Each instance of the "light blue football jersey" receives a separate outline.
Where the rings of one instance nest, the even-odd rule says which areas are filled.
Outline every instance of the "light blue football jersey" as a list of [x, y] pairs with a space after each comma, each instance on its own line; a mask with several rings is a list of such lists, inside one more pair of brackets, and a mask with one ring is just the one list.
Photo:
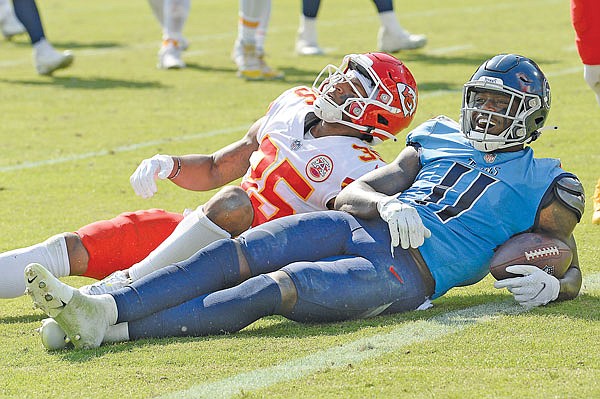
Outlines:
[[425, 226], [431, 230], [432, 236], [419, 248], [436, 281], [436, 288], [433, 298], [439, 297], [452, 287], [478, 282], [488, 273], [488, 265], [494, 249], [515, 234], [525, 231], [533, 226], [543, 197], [551, 188], [555, 180], [564, 175], [570, 175], [560, 168], [560, 161], [556, 159], [535, 159], [531, 148], [516, 152], [485, 153], [475, 150], [462, 134], [458, 123], [445, 117], [439, 117], [423, 123], [407, 136], [407, 142], [420, 145], [420, 159], [422, 167], [412, 187], [399, 195], [399, 199], [412, 205], [418, 210]]

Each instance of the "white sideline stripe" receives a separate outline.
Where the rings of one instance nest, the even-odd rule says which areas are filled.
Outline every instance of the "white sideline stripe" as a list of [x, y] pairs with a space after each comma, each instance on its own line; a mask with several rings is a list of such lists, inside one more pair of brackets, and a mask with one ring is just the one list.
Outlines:
[[[504, 315], [517, 314], [526, 311], [521, 306], [510, 300], [476, 306], [435, 316], [430, 319], [406, 323], [401, 327], [388, 332], [361, 339], [307, 356], [277, 365], [243, 373], [210, 383], [197, 385], [185, 390], [171, 393], [160, 397], [161, 399], [174, 398], [228, 398], [241, 393], [268, 387], [283, 382], [298, 379], [328, 368], [340, 368], [393, 352], [412, 344], [433, 340], [446, 335], [460, 331], [474, 324], [487, 322]], [[594, 274], [584, 278], [584, 290], [594, 290], [600, 288], [600, 274]]]
[[[214, 136], [220, 134], [242, 131], [249, 128], [248, 124], [241, 126], [206, 132], [201, 132], [195, 134], [145, 142], [122, 146], [109, 150], [102, 150], [79, 154], [74, 154], [69, 156], [32, 162], [24, 162], [17, 165], [12, 165], [0, 166], [0, 173], [28, 169], [86, 159], [118, 153], [132, 151], [142, 148], [178, 141], [187, 141]], [[577, 66], [545, 74], [549, 77], [555, 77], [578, 73], [583, 73], [583, 66]], [[449, 94], [462, 92], [460, 88], [455, 90], [439, 90], [425, 93], [419, 96], [421, 100], [432, 97], [437, 97]]]
[[230, 133], [244, 130], [249, 128], [248, 124], [240, 126], [199, 133], [195, 134], [150, 141], [123, 146], [120, 146], [110, 150], [100, 150], [95, 152], [91, 152], [79, 154], [75, 154], [70, 156], [44, 160], [33, 162], [26, 162], [16, 165], [0, 166], [0, 172], [8, 172], [18, 170], [29, 169], [44, 166], [62, 163], [108, 155], [112, 155], [118, 153], [132, 151], [142, 148], [174, 142], [181, 141], [187, 141], [210, 137], [222, 134]]
[[[120, 146], [113, 149], [77, 154], [63, 157], [32, 162], [25, 162], [15, 165], [0, 166], [0, 173], [28, 169], [86, 159], [132, 151], [142, 148], [174, 142], [181, 141], [189, 141], [229, 133], [247, 130], [250, 125], [240, 125], [240, 126], [212, 131], [204, 132], [188, 135], [144, 142], [124, 146]], [[423, 94], [420, 98], [434, 97], [458, 91], [454, 90], [442, 90]]]
[[[10, 165], [0, 166], [0, 173], [28, 169], [86, 159], [109, 155], [117, 153], [132, 151], [142, 148], [178, 141], [187, 141], [214, 136], [219, 134], [243, 131], [249, 128], [248, 124], [241, 126], [200, 133], [145, 142], [122, 146], [109, 150], [102, 150], [79, 154], [74, 154], [69, 156], [32, 162], [25, 162], [15, 165]], [[421, 100], [432, 97], [437, 97], [454, 93], [460, 93], [461, 89], [453, 90], [439, 90], [425, 93], [419, 96]], [[561, 70], [546, 74], [549, 77], [561, 76], [576, 73], [582, 73], [582, 66], [578, 66]]]

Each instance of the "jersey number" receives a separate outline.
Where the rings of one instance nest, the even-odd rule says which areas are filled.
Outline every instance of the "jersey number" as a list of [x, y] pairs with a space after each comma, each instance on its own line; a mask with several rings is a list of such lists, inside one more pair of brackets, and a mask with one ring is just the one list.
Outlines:
[[[463, 193], [459, 195], [454, 204], [445, 206], [441, 209], [435, 212], [436, 216], [444, 223], [458, 216], [471, 208], [488, 188], [499, 180], [485, 174], [478, 172], [476, 176]], [[473, 170], [462, 164], [455, 163], [448, 171], [439, 184], [434, 187], [431, 194], [423, 201], [427, 203], [440, 203], [448, 191], [455, 186], [462, 176]]]
[[[281, 181], [285, 183], [302, 200], [307, 201], [314, 189], [294, 167], [290, 162], [286, 159], [265, 173], [266, 169], [275, 161], [278, 149], [270, 140], [267, 136], [262, 142], [260, 148], [263, 157], [251, 173], [251, 180], [247, 181], [242, 184], [242, 188], [248, 192], [255, 211], [254, 221], [253, 225], [261, 224], [271, 219], [294, 214], [294, 210], [274, 189], [277, 183]], [[266, 202], [277, 209], [271, 216], [266, 214], [260, 209]], [[260, 191], [255, 180], [264, 179], [264, 187]], [[254, 189], [249, 191], [250, 187]], [[260, 196], [255, 194], [256, 191]]]

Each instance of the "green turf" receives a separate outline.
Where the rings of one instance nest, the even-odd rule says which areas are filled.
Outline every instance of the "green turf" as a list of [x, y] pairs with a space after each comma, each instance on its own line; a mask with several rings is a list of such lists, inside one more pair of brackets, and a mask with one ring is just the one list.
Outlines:
[[[148, 340], [83, 351], [45, 352], [34, 330], [43, 316], [25, 297], [0, 302], [0, 397], [33, 397], [144, 398], [164, 395], [196, 397], [212, 386], [229, 385], [238, 398], [363, 398], [368, 397], [447, 398], [600, 398], [600, 264], [600, 227], [590, 225], [592, 188], [600, 175], [600, 108], [583, 80], [566, 0], [450, 1], [396, 1], [402, 23], [413, 32], [428, 34], [429, 44], [424, 50], [399, 53], [419, 82], [420, 104], [413, 126], [439, 113], [458, 118], [461, 85], [483, 60], [499, 52], [518, 52], [535, 59], [550, 78], [553, 100], [549, 123], [561, 128], [546, 132], [534, 146], [538, 156], [560, 157], [565, 168], [576, 173], [584, 183], [588, 199], [585, 216], [575, 232], [586, 281], [585, 293], [575, 300], [523, 313], [501, 315], [466, 324], [437, 322], [452, 312], [509, 301], [509, 294], [493, 289], [490, 277], [475, 286], [453, 290], [429, 311], [327, 325], [301, 325], [276, 317], [267, 318], [234, 335], [193, 339]], [[292, 85], [308, 84], [326, 63], [338, 64], [345, 53], [375, 50], [379, 21], [372, 3], [366, 0], [324, 0], [319, 18], [319, 42], [328, 55], [305, 58], [294, 55], [293, 48], [300, 8], [300, 1], [275, 1], [267, 43], [269, 64], [286, 72], [286, 81], [250, 83], [237, 79], [230, 54], [236, 31], [238, 1], [218, 0], [195, 2], [185, 31], [191, 45], [185, 57], [188, 69], [164, 72], [154, 69], [160, 31], [145, 1], [70, 2], [63, 0], [39, 1], [48, 37], [57, 47], [75, 50], [76, 64], [50, 78], [35, 75], [31, 62], [31, 49], [24, 36], [0, 44], [0, 102], [2, 110], [0, 176], [0, 251], [33, 244], [54, 234], [129, 210], [159, 207], [177, 211], [200, 204], [212, 194], [184, 192], [168, 183], [159, 183], [159, 194], [146, 201], [135, 196], [127, 180], [140, 160], [158, 153], [177, 154], [212, 151], [237, 139], [279, 93]], [[409, 344], [395, 343], [389, 351], [376, 356], [376, 337], [388, 338], [424, 325]], [[297, 379], [291, 366], [331, 353], [332, 359]], [[364, 342], [357, 351], [365, 354], [363, 360], [335, 363], [355, 342]], [[398, 143], [386, 142], [377, 149], [390, 161], [402, 147], [403, 132]], [[91, 280], [68, 277], [68, 282], [78, 286]], [[444, 334], [430, 335], [439, 326], [450, 328]]]

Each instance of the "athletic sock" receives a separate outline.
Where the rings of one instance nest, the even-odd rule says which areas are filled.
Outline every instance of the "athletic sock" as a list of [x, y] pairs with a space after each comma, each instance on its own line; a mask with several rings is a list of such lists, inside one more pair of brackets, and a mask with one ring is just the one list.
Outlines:
[[17, 249], [0, 254], [0, 290], [0, 298], [13, 298], [24, 294], [25, 288], [24, 270], [27, 265], [31, 263], [40, 263], [53, 274], [57, 278], [68, 276], [70, 272], [69, 259], [64, 235], [60, 234], [52, 237], [41, 243], [29, 247]]
[[128, 269], [130, 278], [134, 281], [138, 280], [142, 277], [171, 264], [187, 259], [195, 253], [206, 246], [220, 239], [231, 237], [229, 233], [210, 220], [202, 211], [202, 207], [199, 207], [186, 216], [177, 226], [171, 235], [166, 239], [144, 259]]
[[165, 6], [163, 11], [164, 35], [163, 39], [173, 39], [180, 43], [183, 39], [183, 29], [190, 11], [190, 0], [165, 0]]

